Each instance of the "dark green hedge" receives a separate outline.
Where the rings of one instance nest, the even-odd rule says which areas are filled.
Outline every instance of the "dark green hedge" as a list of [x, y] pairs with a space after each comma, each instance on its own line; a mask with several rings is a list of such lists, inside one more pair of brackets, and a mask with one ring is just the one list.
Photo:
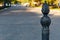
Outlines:
[[2, 6], [0, 6], [0, 10], [3, 9], [5, 8]]
[[5, 6], [0, 6], [0, 10], [6, 8], [7, 8], [11, 6], [7, 6], [3, 7]]

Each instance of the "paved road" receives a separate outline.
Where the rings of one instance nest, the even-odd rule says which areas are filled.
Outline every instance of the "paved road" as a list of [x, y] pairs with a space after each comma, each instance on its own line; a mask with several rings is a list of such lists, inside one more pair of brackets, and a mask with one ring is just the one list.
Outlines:
[[[16, 6], [18, 7], [12, 7], [4, 11], [0, 12], [0, 40], [41, 40], [41, 28], [42, 28], [40, 24], [40, 19], [42, 15], [41, 13], [35, 12], [36, 11], [34, 8], [35, 11], [34, 12], [30, 11], [33, 9], [29, 8], [23, 7], [22, 6], [20, 7]], [[60, 17], [58, 16], [54, 16], [54, 14], [50, 14], [49, 16], [51, 17], [52, 21], [50, 28], [50, 40], [59, 40], [60, 38]]]

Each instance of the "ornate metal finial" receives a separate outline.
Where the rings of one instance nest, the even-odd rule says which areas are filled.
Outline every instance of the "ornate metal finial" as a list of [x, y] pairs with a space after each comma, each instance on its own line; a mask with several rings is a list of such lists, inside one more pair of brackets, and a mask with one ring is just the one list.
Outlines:
[[45, 2], [42, 7], [42, 11], [43, 15], [44, 15], [41, 19], [42, 31], [42, 40], [49, 40], [49, 27], [51, 23], [51, 20], [49, 16], [48, 18], [49, 8], [49, 7], [46, 1]]
[[49, 12], [49, 10], [50, 12], [49, 7], [46, 1], [45, 2], [42, 6], [42, 11], [43, 15], [48, 15]]

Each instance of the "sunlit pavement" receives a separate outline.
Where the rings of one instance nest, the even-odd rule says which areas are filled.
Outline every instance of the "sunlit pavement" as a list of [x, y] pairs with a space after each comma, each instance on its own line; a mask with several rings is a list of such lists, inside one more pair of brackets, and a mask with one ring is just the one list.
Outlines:
[[[42, 28], [40, 24], [40, 20], [42, 16], [41, 8], [40, 9], [39, 8], [27, 8], [27, 7], [22, 7], [22, 6], [13, 6], [13, 7], [9, 8], [7, 10], [4, 10], [4, 11], [0, 12], [0, 40], [41, 40], [42, 39], [41, 37], [43, 36], [41, 36], [41, 28]], [[49, 16], [51, 18], [52, 22], [50, 26], [50, 40], [59, 40], [60, 39], [60, 15], [58, 16], [58, 15], [55, 15], [55, 12], [56, 14], [58, 13], [56, 13], [57, 11], [52, 10], [50, 11]], [[58, 14], [59, 14], [59, 13]]]

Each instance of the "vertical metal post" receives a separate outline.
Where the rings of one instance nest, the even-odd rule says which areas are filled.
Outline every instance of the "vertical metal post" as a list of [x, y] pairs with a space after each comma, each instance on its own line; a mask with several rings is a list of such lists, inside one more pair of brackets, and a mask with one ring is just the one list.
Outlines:
[[49, 8], [49, 7], [46, 1], [45, 2], [42, 7], [43, 18], [42, 16], [41, 20], [42, 30], [42, 40], [49, 40], [49, 27], [51, 23], [51, 20], [49, 16], [48, 18]]

